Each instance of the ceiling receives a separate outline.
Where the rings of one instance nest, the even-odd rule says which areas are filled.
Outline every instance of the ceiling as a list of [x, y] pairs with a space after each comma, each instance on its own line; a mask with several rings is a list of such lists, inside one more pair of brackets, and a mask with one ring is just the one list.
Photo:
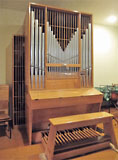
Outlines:
[[[22, 11], [26, 12], [27, 7], [29, 2], [34, 2], [38, 3], [45, 4], [49, 5], [63, 8], [85, 12], [93, 14], [93, 19], [94, 23], [109, 25], [112, 25], [107, 22], [107, 18], [111, 15], [113, 15], [117, 16], [117, 20], [118, 18], [118, 0], [0, 0], [0, 8], [10, 9]], [[118, 19], [117, 21], [115, 24], [111, 24], [115, 26], [117, 25], [118, 26]]]

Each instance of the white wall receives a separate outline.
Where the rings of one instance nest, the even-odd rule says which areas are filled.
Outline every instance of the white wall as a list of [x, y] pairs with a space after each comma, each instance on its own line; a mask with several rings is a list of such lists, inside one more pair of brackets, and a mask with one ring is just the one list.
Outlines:
[[10, 84], [12, 80], [12, 40], [14, 35], [17, 34], [22, 34], [23, 30], [23, 25], [25, 14], [24, 12], [15, 11], [15, 10], [4, 9], [0, 9], [0, 84], [4, 84], [6, 83]]
[[95, 23], [94, 28], [93, 35], [94, 53], [94, 86], [105, 85], [118, 84], [118, 27], [111, 26], [97, 25]]

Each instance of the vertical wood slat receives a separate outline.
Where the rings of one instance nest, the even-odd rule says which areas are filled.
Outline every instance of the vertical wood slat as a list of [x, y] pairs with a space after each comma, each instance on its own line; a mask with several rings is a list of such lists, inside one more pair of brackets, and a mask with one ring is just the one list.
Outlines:
[[25, 123], [25, 101], [24, 92], [25, 92], [24, 85], [25, 87], [24, 82], [25, 82], [24, 79], [24, 57], [25, 59], [24, 54], [24, 37], [22, 36], [14, 36], [14, 40], [13, 45], [14, 43], [13, 58], [14, 58], [13, 61], [14, 62], [13, 67], [13, 111], [14, 125], [20, 125]]

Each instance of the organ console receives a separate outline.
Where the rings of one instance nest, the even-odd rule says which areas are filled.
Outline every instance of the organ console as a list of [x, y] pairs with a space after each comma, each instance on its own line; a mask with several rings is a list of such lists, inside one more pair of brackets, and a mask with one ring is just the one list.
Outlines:
[[[25, 68], [26, 110], [26, 124], [29, 141], [29, 144], [41, 142], [42, 138], [47, 144], [48, 131], [47, 131], [50, 127], [51, 122], [48, 120], [51, 118], [81, 114], [96, 112], [100, 112], [100, 109], [103, 97], [102, 93], [93, 88], [93, 39], [92, 32], [93, 34], [92, 21], [92, 15], [84, 13], [62, 9], [57, 8], [49, 6], [32, 3], [29, 3], [28, 11], [26, 15], [25, 22]], [[102, 135], [99, 133], [88, 125], [89, 126], [81, 126], [81, 129], [73, 126], [73, 130], [69, 129], [58, 131], [57, 134], [55, 144], [56, 142], [56, 148], [60, 153], [60, 147], [63, 142], [64, 146], [71, 143], [71, 150], [74, 143], [80, 139], [88, 138], [93, 140]], [[107, 139], [110, 137], [104, 137]], [[84, 144], [81, 143], [80, 146]]]

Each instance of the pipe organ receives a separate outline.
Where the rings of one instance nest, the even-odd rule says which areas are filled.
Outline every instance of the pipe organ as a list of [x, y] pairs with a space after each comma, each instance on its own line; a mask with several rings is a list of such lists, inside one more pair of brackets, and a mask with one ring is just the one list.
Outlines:
[[[29, 141], [29, 144], [36, 143], [40, 142], [42, 137], [41, 132], [49, 129], [50, 125], [49, 119], [51, 118], [81, 114], [95, 112], [99, 112], [102, 101], [103, 96], [101, 92], [93, 88], [93, 66], [92, 33], [92, 15], [83, 13], [75, 12], [63, 9], [56, 8], [44, 5], [30, 3], [28, 9], [25, 20], [25, 55], [25, 86], [26, 108], [26, 124]], [[44, 133], [44, 140], [46, 137], [47, 133]], [[88, 129], [87, 132], [91, 132]], [[64, 132], [60, 132], [61, 135]], [[94, 132], [90, 134], [95, 134]]]
[[28, 57], [29, 55], [29, 64], [27, 65], [28, 73], [26, 73], [27, 77], [27, 87], [31, 89], [53, 89], [72, 88], [89, 87], [93, 87], [93, 77], [92, 48], [92, 15], [75, 12], [54, 8], [41, 5], [31, 4], [29, 8], [29, 25], [28, 36], [29, 42], [27, 50], [29, 52]]

